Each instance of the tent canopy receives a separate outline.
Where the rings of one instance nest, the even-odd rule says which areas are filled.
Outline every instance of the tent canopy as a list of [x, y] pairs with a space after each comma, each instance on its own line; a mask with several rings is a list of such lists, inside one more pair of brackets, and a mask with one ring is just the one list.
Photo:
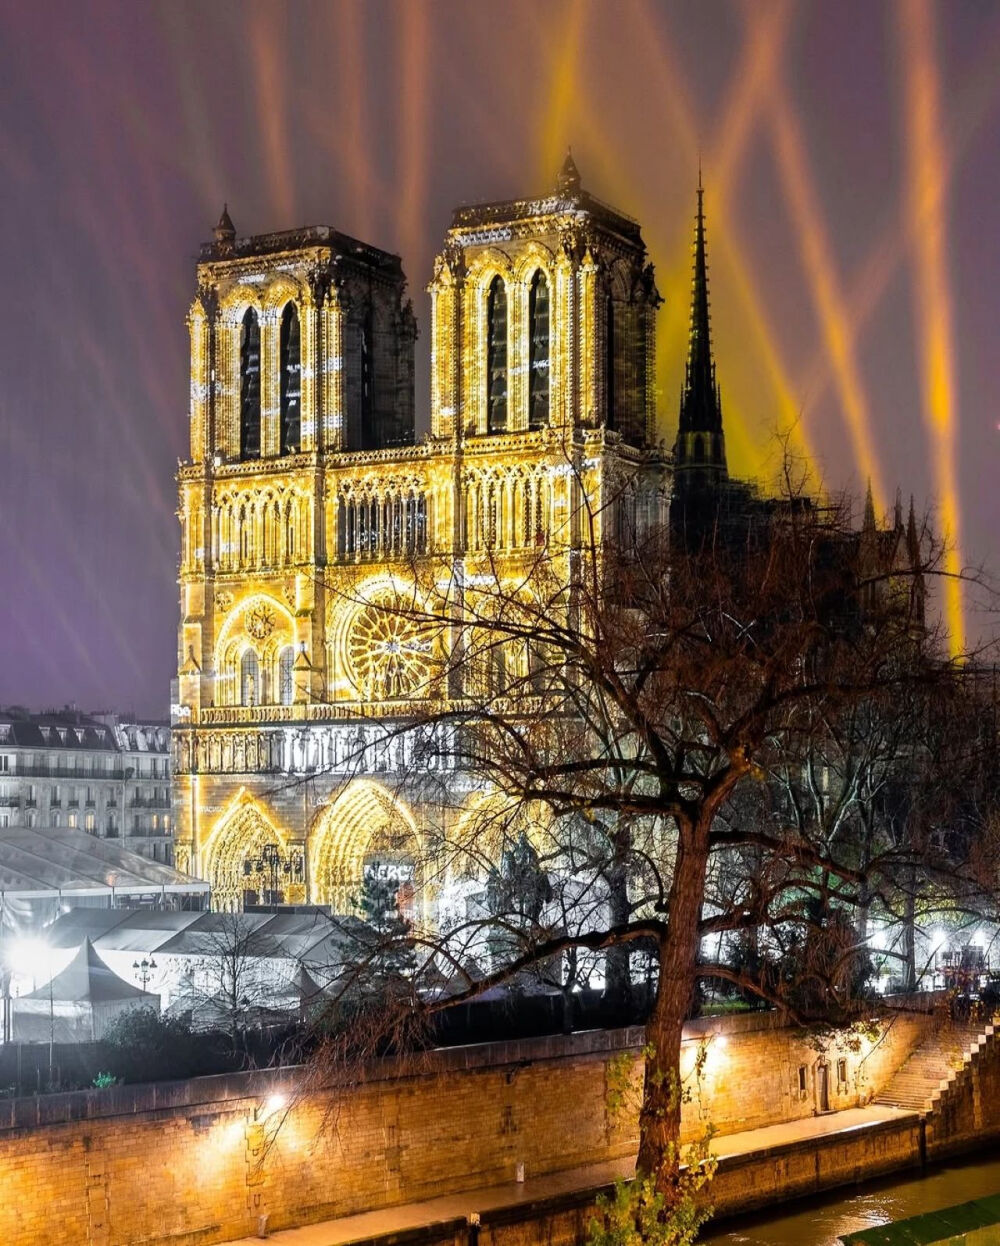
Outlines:
[[152, 1007], [159, 1007], [159, 996], [144, 991], [116, 975], [101, 959], [87, 937], [69, 964], [48, 983], [19, 999], [84, 1003], [104, 1003], [145, 998]]

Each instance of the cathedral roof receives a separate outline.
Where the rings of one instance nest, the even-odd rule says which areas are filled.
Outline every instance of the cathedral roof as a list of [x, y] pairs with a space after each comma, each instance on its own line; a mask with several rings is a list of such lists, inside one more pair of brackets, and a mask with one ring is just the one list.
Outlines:
[[316, 225], [235, 238], [235, 230], [233, 235], [221, 234], [222, 219], [214, 231], [215, 240], [204, 244], [200, 247], [199, 259], [202, 263], [260, 257], [283, 252], [321, 248], [332, 252], [338, 260], [385, 274], [391, 278], [399, 275], [403, 271], [400, 257], [345, 234], [330, 226]]
[[642, 247], [640, 226], [635, 219], [598, 199], [582, 187], [582, 179], [572, 153], [568, 152], [558, 175], [554, 191], [540, 197], [499, 201], [461, 206], [453, 212], [451, 231], [481, 231], [488, 228], [570, 212], [585, 215], [637, 246]]

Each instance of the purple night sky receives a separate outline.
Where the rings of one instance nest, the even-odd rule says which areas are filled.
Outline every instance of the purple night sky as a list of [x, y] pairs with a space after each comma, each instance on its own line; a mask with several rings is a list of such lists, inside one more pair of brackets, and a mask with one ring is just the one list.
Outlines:
[[988, 0], [769, 4], [762, 1], [564, 0], [483, 5], [449, 1], [158, 3], [0, 0], [0, 551], [0, 703], [113, 707], [166, 717], [175, 662], [177, 529], [174, 469], [187, 449], [187, 309], [194, 294], [194, 256], [227, 202], [240, 235], [321, 222], [402, 254], [418, 316], [417, 431], [426, 428], [429, 342], [427, 279], [454, 204], [547, 191], [570, 142], [587, 187], [641, 220], [664, 298], [659, 356], [662, 436], [673, 439], [685, 341], [690, 247], [699, 151], [704, 165], [715, 340], [732, 467], [748, 473], [775, 459], [771, 433], [794, 417], [830, 488], [861, 490], [870, 473], [886, 506], [899, 486], [921, 505], [952, 505], [965, 562], [993, 562], [1000, 490], [990, 485], [997, 459], [1000, 301], [999, 8]]

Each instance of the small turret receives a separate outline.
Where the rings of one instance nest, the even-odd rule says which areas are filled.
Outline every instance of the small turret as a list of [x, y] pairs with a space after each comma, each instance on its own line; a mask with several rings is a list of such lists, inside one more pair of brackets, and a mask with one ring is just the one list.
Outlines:
[[235, 241], [236, 231], [228, 211], [228, 205], [226, 202], [218, 222], [213, 231], [216, 242], [223, 245], [230, 245]]
[[556, 188], [559, 195], [566, 198], [572, 198], [579, 194], [582, 185], [581, 177], [572, 155], [571, 149], [568, 149], [566, 157], [557, 179]]

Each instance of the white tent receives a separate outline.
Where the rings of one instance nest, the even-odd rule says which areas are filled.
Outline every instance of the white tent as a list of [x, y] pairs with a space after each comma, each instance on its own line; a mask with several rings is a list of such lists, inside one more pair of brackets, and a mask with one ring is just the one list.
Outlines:
[[97, 954], [88, 937], [67, 966], [46, 984], [31, 993], [12, 999], [12, 1037], [15, 1042], [82, 1042], [102, 1038], [110, 1024], [121, 1014], [139, 1008], [160, 1009], [159, 996], [142, 990], [114, 974]]

